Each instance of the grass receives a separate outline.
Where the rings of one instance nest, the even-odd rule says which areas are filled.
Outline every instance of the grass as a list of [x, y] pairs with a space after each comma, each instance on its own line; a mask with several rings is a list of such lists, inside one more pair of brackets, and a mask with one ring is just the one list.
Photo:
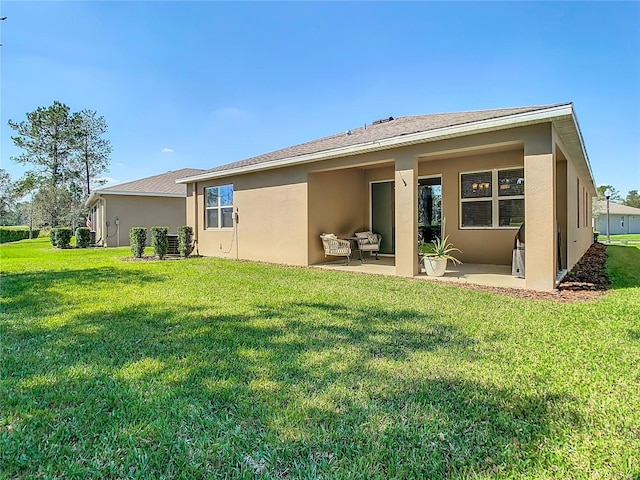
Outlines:
[[52, 250], [46, 238], [1, 246], [0, 478], [528, 478], [637, 478], [640, 473], [640, 247], [609, 246], [613, 290], [594, 302], [571, 304], [515, 299], [425, 282], [204, 258], [161, 262], [122, 262], [129, 249]]
[[[625, 241], [640, 242], [640, 234], [621, 234], [617, 235], [610, 235], [610, 240], [613, 242], [623, 242]], [[606, 235], [607, 234], [603, 235], [602, 234], [598, 236], [598, 241], [602, 243], [606, 243]]]

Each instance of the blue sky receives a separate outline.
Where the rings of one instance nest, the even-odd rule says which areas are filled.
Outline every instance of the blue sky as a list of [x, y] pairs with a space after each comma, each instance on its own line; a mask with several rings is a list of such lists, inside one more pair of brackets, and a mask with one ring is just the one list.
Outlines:
[[184, 167], [209, 168], [360, 126], [380, 117], [574, 102], [597, 184], [611, 184], [624, 194], [640, 185], [640, 3], [394, 3], [306, 3], [128, 2], [37, 2], [4, 0], [0, 8], [2, 17], [1, 78], [1, 166], [17, 178], [25, 170], [9, 159], [20, 152], [13, 146], [7, 120], [25, 120], [26, 113], [59, 100], [75, 111], [89, 107], [105, 117], [113, 147], [110, 177], [121, 182]]

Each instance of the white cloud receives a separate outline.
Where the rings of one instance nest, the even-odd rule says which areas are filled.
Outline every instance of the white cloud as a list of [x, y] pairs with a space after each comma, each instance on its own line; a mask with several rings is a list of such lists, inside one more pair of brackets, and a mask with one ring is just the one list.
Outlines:
[[121, 167], [125, 165], [122, 163], [116, 163], [116, 166], [120, 166]]
[[174, 149], [166, 147], [165, 147], [160, 151], [163, 153], [173, 153], [174, 151]]

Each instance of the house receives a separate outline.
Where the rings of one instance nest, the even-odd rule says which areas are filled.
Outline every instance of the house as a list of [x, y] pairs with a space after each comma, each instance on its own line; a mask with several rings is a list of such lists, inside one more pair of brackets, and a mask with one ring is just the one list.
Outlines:
[[[609, 207], [609, 231], [610, 235], [625, 234], [640, 234], [640, 208], [631, 207], [626, 205], [610, 202]], [[606, 200], [597, 200], [594, 207], [594, 228], [602, 235], [606, 235], [607, 229], [607, 211]]]
[[393, 256], [396, 276], [409, 277], [418, 275], [418, 235], [437, 231], [444, 217], [450, 241], [463, 252], [459, 256], [464, 263], [510, 265], [515, 234], [523, 221], [526, 225], [526, 289], [553, 290], [558, 274], [573, 266], [592, 243], [591, 199], [596, 193], [593, 176], [572, 103], [553, 105], [387, 118], [342, 133], [218, 167], [177, 180], [187, 186], [187, 224], [193, 227], [201, 254], [215, 256], [306, 266], [325, 262], [320, 234], [327, 231], [346, 238], [362, 227], [383, 234], [381, 254]]
[[[186, 176], [199, 174], [204, 170], [186, 168], [96, 190], [88, 198], [85, 205], [89, 208], [88, 224], [95, 233], [96, 244], [106, 246], [129, 246], [129, 230], [133, 227], [167, 226], [170, 232], [176, 232], [178, 227], [186, 224], [186, 208], [185, 201], [187, 189], [185, 185], [175, 183], [176, 179]], [[150, 239], [150, 231], [147, 238]]]

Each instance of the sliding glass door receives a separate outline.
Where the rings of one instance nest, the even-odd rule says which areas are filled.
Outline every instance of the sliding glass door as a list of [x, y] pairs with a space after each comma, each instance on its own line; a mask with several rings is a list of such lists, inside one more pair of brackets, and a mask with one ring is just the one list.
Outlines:
[[371, 225], [372, 231], [382, 235], [382, 241], [380, 251], [381, 254], [395, 254], [394, 236], [395, 219], [395, 202], [394, 181], [371, 182]]
[[418, 184], [418, 238], [419, 243], [426, 242], [430, 242], [441, 235], [442, 207], [442, 194], [441, 177], [420, 178]]

